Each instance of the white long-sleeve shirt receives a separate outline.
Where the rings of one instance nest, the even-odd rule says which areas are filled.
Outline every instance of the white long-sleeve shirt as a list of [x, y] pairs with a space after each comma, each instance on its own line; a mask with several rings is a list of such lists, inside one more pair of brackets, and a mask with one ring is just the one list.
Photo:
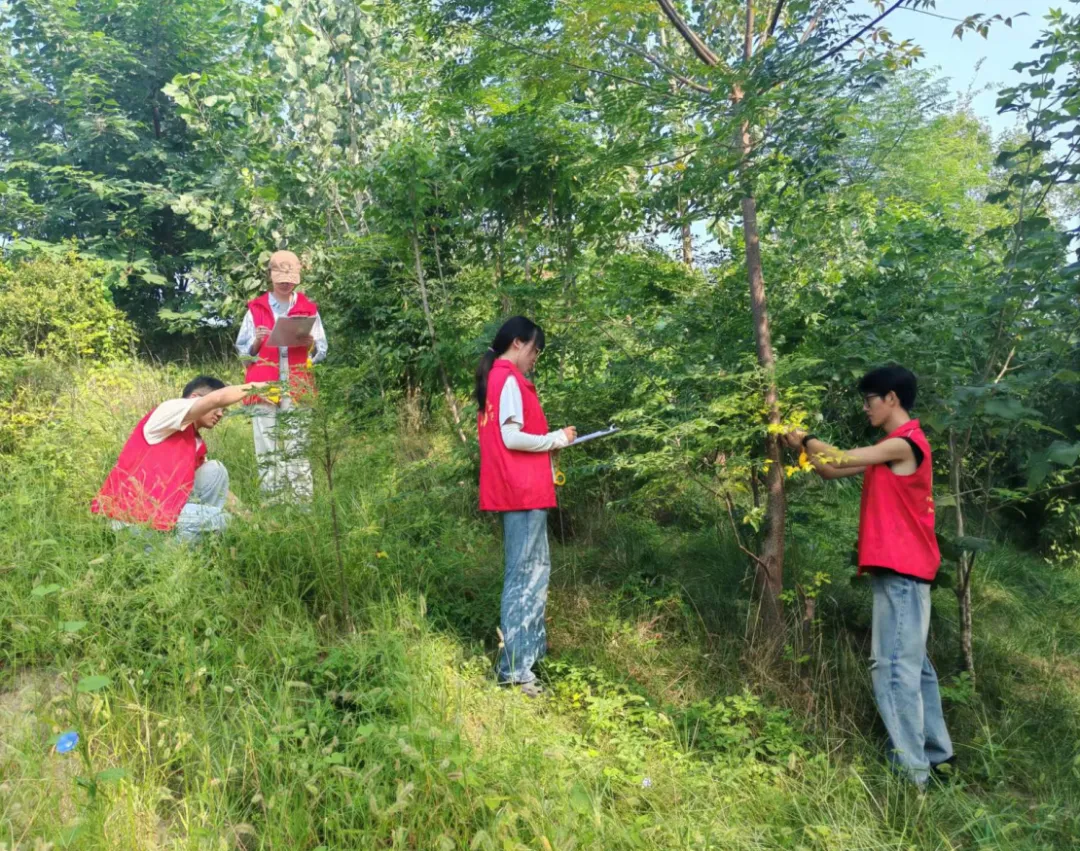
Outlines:
[[569, 445], [569, 440], [561, 428], [544, 435], [524, 433], [523, 401], [520, 389], [515, 377], [511, 375], [506, 379], [500, 396], [499, 409], [499, 418], [504, 445], [511, 450], [541, 453], [564, 448]]

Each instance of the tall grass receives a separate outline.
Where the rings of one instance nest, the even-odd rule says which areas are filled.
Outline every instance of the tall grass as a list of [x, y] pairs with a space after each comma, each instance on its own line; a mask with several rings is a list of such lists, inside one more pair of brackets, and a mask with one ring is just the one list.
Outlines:
[[[563, 495], [564, 524], [554, 532], [546, 697], [535, 702], [495, 686], [491, 675], [502, 568], [497, 524], [475, 512], [475, 462], [440, 433], [412, 431], [389, 418], [336, 435], [335, 491], [342, 535], [333, 535], [325, 480], [310, 513], [281, 507], [196, 548], [113, 535], [85, 509], [128, 431], [144, 412], [184, 383], [176, 370], [140, 368], [72, 371], [47, 418], [2, 464], [0, 548], [0, 842], [11, 848], [154, 849], [732, 849], [1071, 848], [1080, 832], [1080, 576], [1001, 547], [986, 559], [975, 597], [980, 690], [974, 695], [955, 674], [955, 604], [947, 590], [934, 592], [933, 643], [962, 767], [959, 779], [922, 797], [885, 771], [866, 667], [869, 603], [866, 587], [850, 584], [845, 550], [853, 536], [855, 490], [805, 486], [790, 534], [792, 590], [818, 589], [816, 621], [798, 629], [804, 597], [792, 595], [793, 641], [782, 663], [764, 666], [747, 649], [748, 566], [721, 523], [660, 525], [649, 517], [603, 506], [574, 481]], [[241, 499], [257, 502], [249, 425], [240, 411], [210, 435], [211, 454], [226, 461]], [[53, 752], [49, 737], [76, 728], [86, 745], [85, 758]], [[79, 694], [78, 682], [107, 675], [109, 685]], [[352, 604], [352, 630], [338, 617], [345, 590]], [[95, 799], [77, 782], [104, 772]]]

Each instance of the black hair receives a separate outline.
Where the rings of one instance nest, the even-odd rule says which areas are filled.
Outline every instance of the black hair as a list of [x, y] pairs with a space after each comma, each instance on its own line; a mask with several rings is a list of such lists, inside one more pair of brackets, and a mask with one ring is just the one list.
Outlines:
[[545, 345], [545, 336], [542, 328], [524, 316], [514, 316], [503, 323], [487, 350], [482, 356], [476, 372], [476, 382], [475, 393], [481, 414], [486, 406], [488, 376], [495, 360], [509, 349], [515, 340], [520, 340], [526, 343], [533, 342], [536, 348], [542, 352]]
[[211, 391], [221, 389], [226, 386], [223, 381], [215, 377], [207, 375], [200, 375], [187, 383], [182, 392], [182, 397], [186, 398], [196, 391], [205, 388]]
[[890, 364], [873, 370], [864, 375], [860, 380], [858, 386], [859, 391], [864, 394], [876, 394], [884, 397], [890, 392], [894, 392], [902, 408], [909, 412], [914, 408], [917, 392], [917, 378], [911, 371], [900, 365]]

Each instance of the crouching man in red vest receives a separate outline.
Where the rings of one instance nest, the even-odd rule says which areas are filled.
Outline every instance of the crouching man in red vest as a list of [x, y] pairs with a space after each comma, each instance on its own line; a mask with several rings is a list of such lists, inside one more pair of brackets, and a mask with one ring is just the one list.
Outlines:
[[225, 506], [235, 500], [229, 492], [228, 472], [220, 461], [206, 461], [206, 446], [200, 435], [201, 431], [214, 428], [223, 415], [224, 408], [237, 403], [262, 384], [227, 386], [217, 378], [199, 375], [185, 387], [181, 398], [165, 401], [143, 417], [132, 432], [96, 498], [91, 502], [91, 511], [112, 518], [115, 528], [132, 525], [148, 526], [159, 531], [175, 531], [182, 540], [196, 540], [201, 532], [223, 530], [230, 517]]
[[937, 676], [926, 649], [931, 603], [930, 587], [941, 561], [935, 534], [931, 449], [917, 419], [910, 417], [917, 390], [916, 377], [902, 366], [886, 366], [867, 373], [858, 384], [869, 423], [886, 434], [876, 445], [843, 451], [802, 430], [794, 430], [784, 437], [791, 448], [805, 451], [819, 476], [828, 479], [863, 475], [858, 544], [858, 572], [869, 574], [873, 595], [871, 673], [875, 699], [890, 739], [890, 757], [896, 768], [922, 788], [932, 772], [944, 773], [953, 765], [953, 749], [943, 716]]

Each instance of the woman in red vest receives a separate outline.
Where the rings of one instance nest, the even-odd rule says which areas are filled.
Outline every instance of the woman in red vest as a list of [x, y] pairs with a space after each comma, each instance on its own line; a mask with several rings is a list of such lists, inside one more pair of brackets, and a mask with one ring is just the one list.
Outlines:
[[916, 378], [908, 369], [893, 365], [871, 371], [858, 384], [869, 423], [884, 432], [886, 436], [873, 446], [842, 451], [799, 429], [785, 435], [790, 448], [805, 451], [819, 476], [829, 479], [863, 475], [858, 544], [858, 573], [869, 574], [873, 595], [871, 673], [876, 702], [890, 738], [890, 760], [916, 784], [924, 787], [932, 771], [945, 774], [955, 758], [943, 715], [936, 673], [926, 651], [931, 605], [930, 587], [941, 561], [935, 533], [931, 449], [918, 420], [909, 416], [917, 394]]
[[544, 330], [528, 319], [518, 315], [504, 322], [478, 366], [476, 377], [480, 455], [480, 510], [501, 512], [503, 520], [505, 569], [501, 608], [502, 643], [496, 668], [500, 684], [519, 686], [524, 694], [534, 698], [542, 691], [531, 668], [546, 651], [545, 611], [550, 567], [546, 515], [556, 503], [551, 452], [568, 446], [577, 436], [573, 425], [550, 432], [534, 386], [525, 376], [532, 371], [545, 345]]
[[[327, 342], [316, 304], [296, 289], [301, 279], [301, 263], [291, 251], [277, 251], [272, 254], [269, 263], [270, 291], [250, 301], [235, 343], [238, 353], [248, 364], [245, 375], [245, 381], [280, 382], [282, 390], [278, 402], [256, 395], [244, 401], [251, 406], [255, 450], [262, 491], [275, 499], [288, 489], [301, 500], [309, 500], [313, 492], [311, 467], [307, 455], [307, 413], [296, 405], [315, 391], [311, 367], [326, 358]], [[288, 348], [266, 345], [277, 318], [283, 316], [315, 316], [311, 334], [299, 340], [299, 344]]]
[[98, 494], [91, 504], [91, 511], [112, 518], [115, 528], [134, 525], [148, 526], [159, 531], [175, 530], [179, 538], [194, 541], [203, 531], [222, 531], [230, 517], [224, 508], [233, 498], [229, 492], [227, 470], [219, 461], [206, 461], [206, 447], [200, 433], [215, 427], [223, 415], [223, 409], [238, 402], [263, 384], [249, 384], [227, 387], [220, 379], [200, 375], [185, 386], [181, 398], [163, 402], [143, 417], [132, 432]]

